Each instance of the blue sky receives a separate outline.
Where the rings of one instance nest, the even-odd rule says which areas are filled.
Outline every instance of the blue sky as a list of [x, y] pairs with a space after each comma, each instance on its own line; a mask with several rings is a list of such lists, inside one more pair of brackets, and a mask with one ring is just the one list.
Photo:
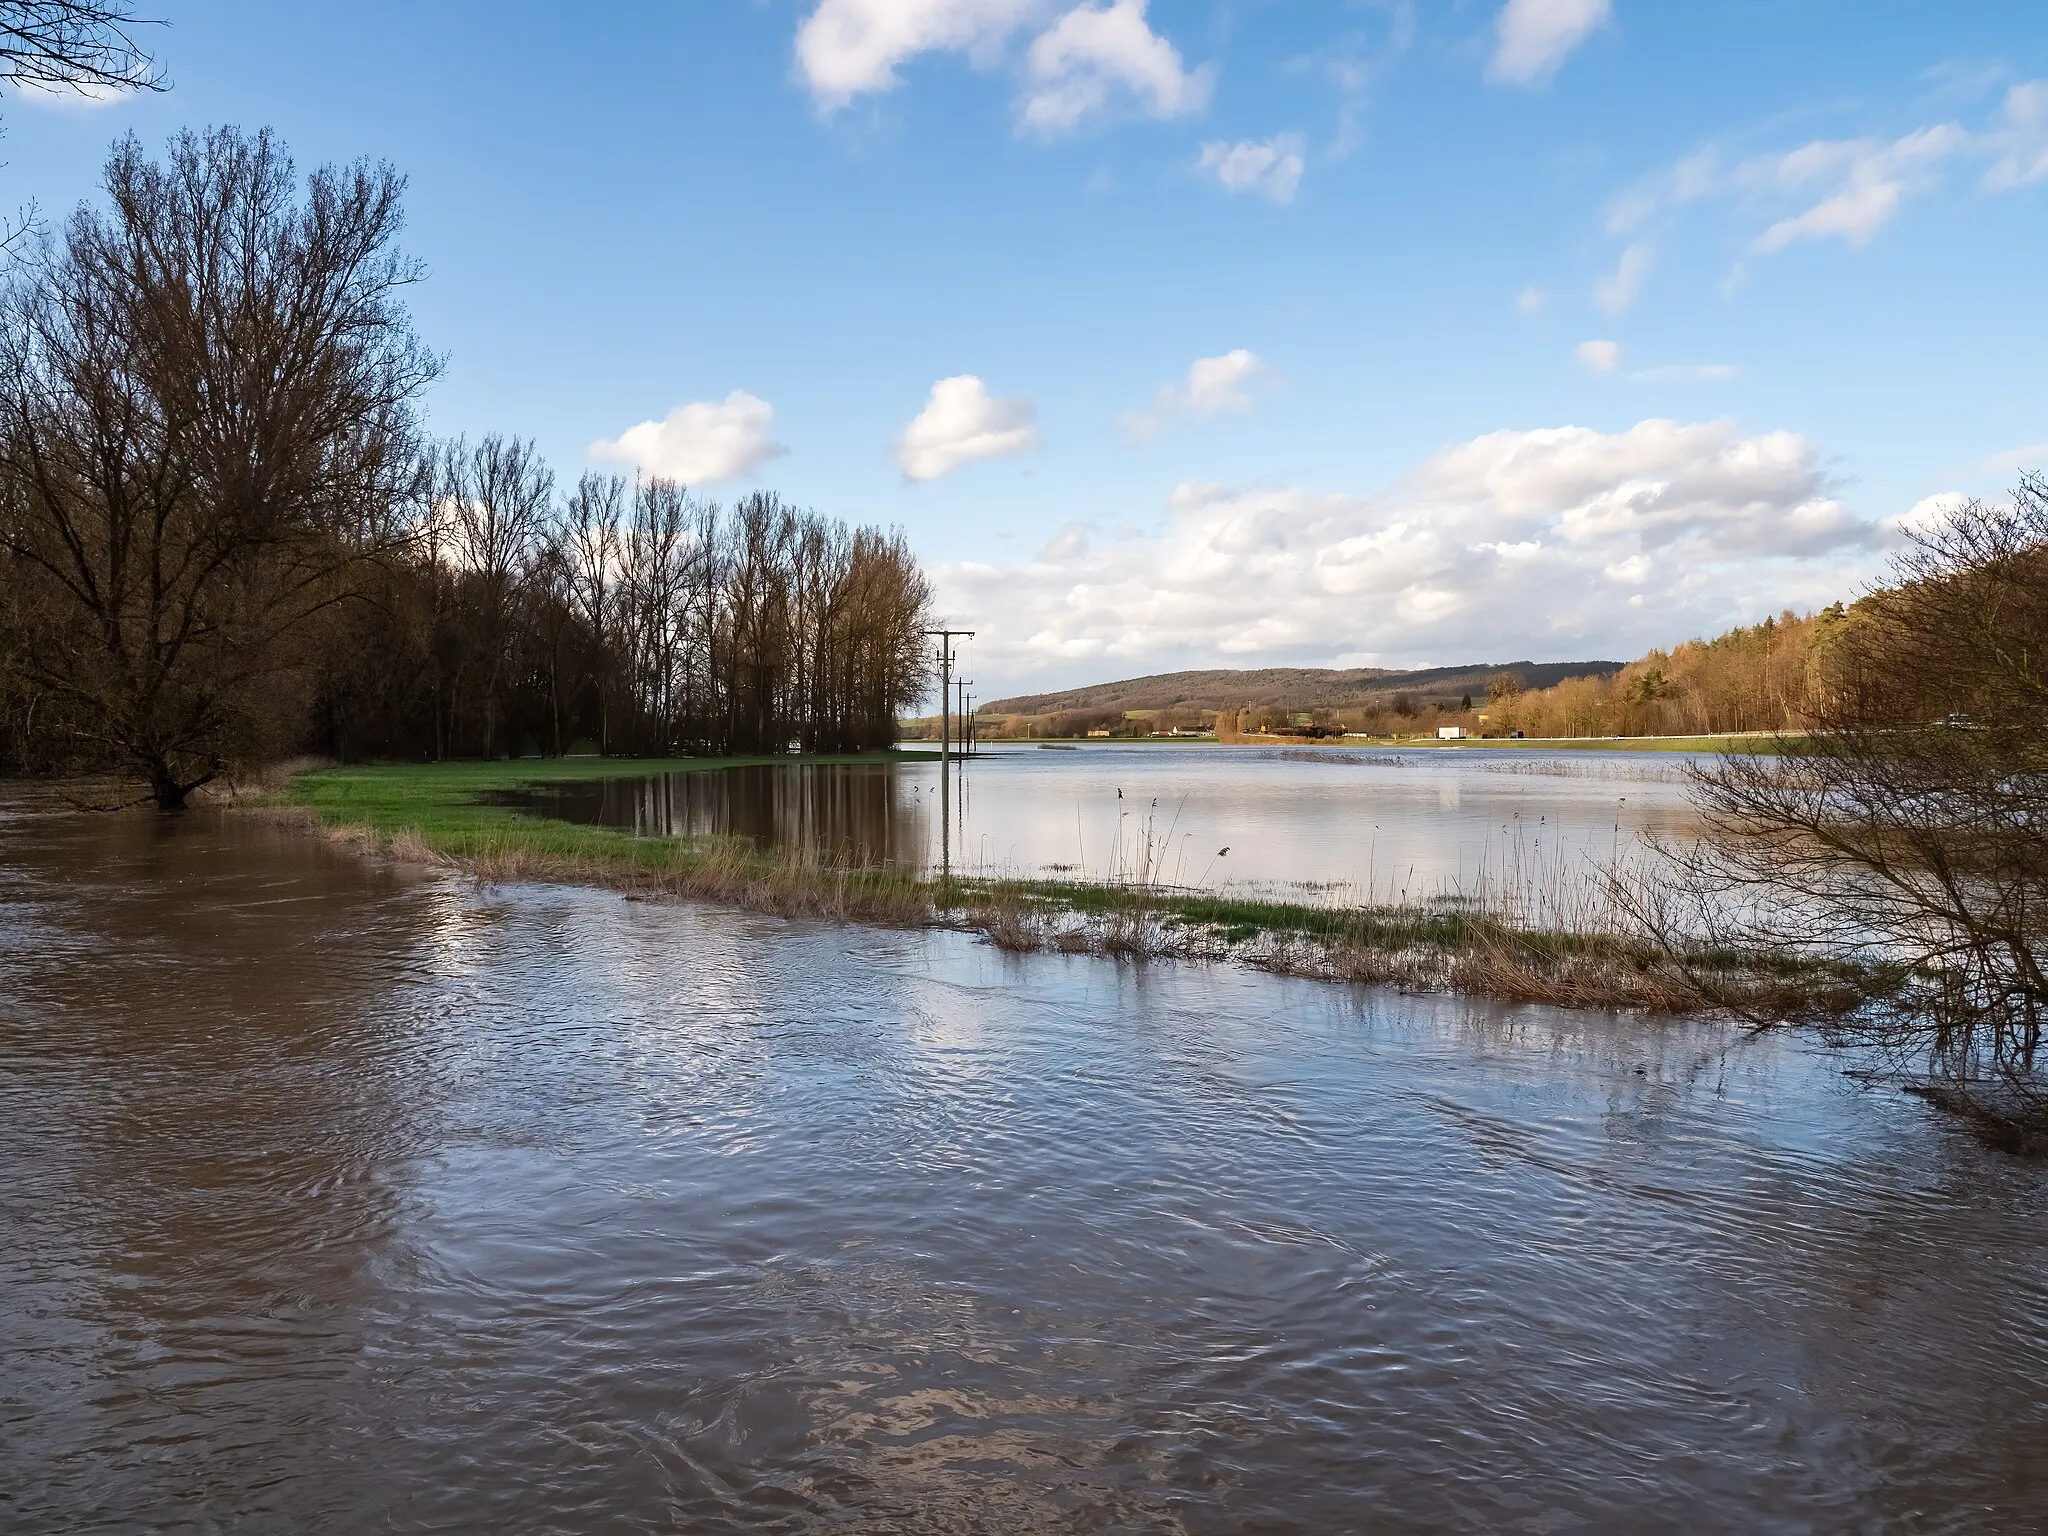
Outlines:
[[431, 270], [413, 301], [422, 334], [449, 359], [428, 404], [436, 431], [533, 435], [567, 480], [588, 467], [677, 471], [718, 500], [763, 484], [835, 516], [903, 526], [936, 575], [948, 617], [975, 628], [982, 693], [1190, 665], [1387, 664], [1619, 655], [1854, 592], [1942, 496], [1999, 493], [2019, 467], [2048, 467], [2048, 393], [2033, 340], [2048, 332], [2048, 10], [2037, 3], [1652, 3], [1648, 0], [1324, 0], [738, 0], [661, 5], [165, 4], [153, 41], [172, 90], [98, 105], [17, 96], [6, 102], [0, 198], [60, 213], [88, 195], [110, 138], [222, 122], [275, 126], [302, 162], [382, 156], [410, 176], [408, 246]]

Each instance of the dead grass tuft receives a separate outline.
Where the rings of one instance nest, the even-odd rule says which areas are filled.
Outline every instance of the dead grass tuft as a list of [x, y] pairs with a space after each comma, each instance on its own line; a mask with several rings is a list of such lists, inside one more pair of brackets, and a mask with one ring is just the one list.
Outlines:
[[1017, 891], [1001, 890], [991, 894], [985, 903], [972, 911], [972, 919], [995, 946], [1006, 951], [1020, 953], [1036, 952], [1047, 948], [1050, 940], [1046, 914]]

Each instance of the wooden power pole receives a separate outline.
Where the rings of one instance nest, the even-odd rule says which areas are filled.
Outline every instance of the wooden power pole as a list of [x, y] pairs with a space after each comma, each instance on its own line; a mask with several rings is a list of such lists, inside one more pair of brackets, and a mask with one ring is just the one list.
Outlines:
[[940, 703], [941, 707], [941, 794], [942, 816], [942, 878], [950, 877], [950, 760], [952, 691], [953, 641], [957, 638], [972, 638], [975, 632], [936, 628], [924, 632], [940, 640], [936, 655], [941, 673]]

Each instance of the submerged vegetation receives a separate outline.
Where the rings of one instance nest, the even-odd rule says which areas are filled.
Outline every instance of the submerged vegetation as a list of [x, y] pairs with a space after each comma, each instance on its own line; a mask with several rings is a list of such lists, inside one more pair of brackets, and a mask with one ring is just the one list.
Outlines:
[[1349, 904], [1286, 901], [1176, 884], [1166, 877], [1163, 838], [1142, 827], [1114, 856], [1106, 879], [1006, 879], [978, 874], [942, 875], [799, 847], [768, 851], [733, 837], [638, 837], [621, 830], [526, 815], [488, 798], [493, 792], [621, 775], [707, 771], [772, 759], [566, 760], [325, 769], [297, 776], [280, 803], [340, 839], [402, 859], [445, 865], [487, 881], [568, 881], [618, 889], [632, 898], [697, 897], [773, 914], [980, 931], [1003, 950], [1232, 961], [1280, 973], [1553, 1004], [1680, 1013], [1739, 1008], [1852, 1008], [1861, 994], [1858, 971], [1766, 954], [1664, 948], [1633, 926], [1603, 876], [1518, 868], [1474, 887]]

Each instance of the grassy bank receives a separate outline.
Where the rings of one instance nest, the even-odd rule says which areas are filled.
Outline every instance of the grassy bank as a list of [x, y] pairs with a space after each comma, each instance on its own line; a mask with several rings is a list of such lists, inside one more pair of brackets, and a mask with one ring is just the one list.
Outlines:
[[[289, 810], [338, 840], [403, 859], [442, 864], [484, 879], [570, 882], [616, 889], [634, 898], [695, 897], [765, 912], [908, 927], [943, 926], [979, 931], [1005, 950], [1234, 961], [1281, 973], [1566, 1005], [1694, 1013], [1728, 1005], [1766, 1009], [1827, 994], [1853, 1004], [1856, 979], [1737, 955], [1672, 955], [1628, 933], [1598, 901], [1579, 903], [1580, 917], [1537, 928], [1510, 915], [1527, 907], [1469, 899], [1360, 906], [1319, 906], [1144, 883], [932, 879], [902, 868], [835, 864], [801, 852], [770, 854], [729, 838], [655, 838], [524, 815], [482, 797], [527, 786], [790, 761], [755, 759], [570, 759], [338, 768], [302, 773], [280, 797]], [[914, 754], [809, 761], [889, 761]]]

